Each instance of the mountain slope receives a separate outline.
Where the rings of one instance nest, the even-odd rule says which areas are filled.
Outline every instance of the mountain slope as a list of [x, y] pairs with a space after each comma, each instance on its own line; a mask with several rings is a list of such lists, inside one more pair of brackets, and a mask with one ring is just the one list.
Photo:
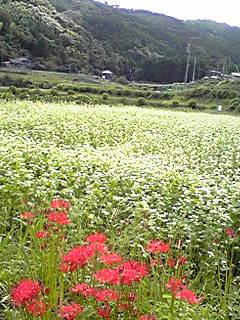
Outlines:
[[[43, 64], [49, 69], [68, 69], [70, 64], [73, 71], [77, 69], [83, 72], [91, 72], [99, 74], [102, 69], [109, 68], [117, 75], [125, 75], [130, 78], [130, 72], [134, 74], [135, 79], [140, 80], [167, 82], [183, 81], [186, 62], [186, 45], [190, 41], [192, 49], [192, 61], [195, 55], [198, 59], [197, 70], [197, 77], [202, 77], [211, 68], [220, 68], [226, 71], [236, 70], [240, 64], [240, 28], [232, 27], [225, 24], [220, 24], [210, 21], [183, 21], [163, 15], [139, 10], [130, 10], [114, 8], [101, 3], [90, 0], [30, 0], [26, 1], [2, 0], [0, 15], [0, 42], [1, 46], [0, 55], [0, 60], [25, 55], [32, 57], [36, 63], [36, 67]], [[5, 23], [7, 18], [11, 23]]]

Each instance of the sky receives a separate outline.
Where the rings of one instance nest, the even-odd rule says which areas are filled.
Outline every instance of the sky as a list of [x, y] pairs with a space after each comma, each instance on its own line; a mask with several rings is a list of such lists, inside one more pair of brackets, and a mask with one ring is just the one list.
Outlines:
[[223, 22], [233, 26], [240, 26], [240, 16], [239, 12], [240, 2], [239, 0], [110, 0], [106, 1], [110, 4], [115, 4], [121, 7], [125, 8], [142, 9], [165, 14], [174, 17], [184, 20], [191, 19], [208, 19], [213, 20], [219, 22]]

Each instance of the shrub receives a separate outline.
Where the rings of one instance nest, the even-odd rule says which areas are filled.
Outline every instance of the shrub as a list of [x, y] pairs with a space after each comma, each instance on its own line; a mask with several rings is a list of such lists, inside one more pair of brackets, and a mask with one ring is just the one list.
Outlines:
[[180, 105], [179, 101], [174, 100], [171, 105], [173, 108], [177, 108], [181, 106]]
[[161, 98], [161, 93], [159, 92], [153, 92], [151, 95], [152, 98], [157, 99]]
[[18, 96], [18, 98], [23, 100], [31, 98], [30, 97], [30, 96], [28, 92], [24, 92], [22, 91]]
[[167, 92], [163, 92], [161, 96], [163, 100], [164, 99], [168, 100], [171, 99], [173, 96], [173, 94]]
[[109, 99], [109, 95], [107, 93], [103, 93], [102, 98], [104, 101], [108, 100]]
[[100, 103], [99, 99], [95, 98], [91, 100], [91, 103], [95, 105], [100, 104]]
[[116, 79], [116, 82], [124, 85], [128, 84], [129, 82], [124, 76], [120, 76], [120, 77]]
[[124, 97], [120, 99], [120, 103], [124, 104], [124, 105], [128, 104], [128, 100]]
[[54, 96], [58, 96], [59, 94], [58, 90], [54, 89], [51, 89], [50, 94]]
[[231, 101], [229, 109], [232, 111], [237, 110], [239, 110], [240, 106], [240, 98], [235, 98]]
[[9, 92], [10, 92], [14, 95], [16, 95], [17, 91], [17, 88], [14, 86], [10, 86], [9, 88]]
[[52, 84], [47, 81], [42, 82], [39, 86], [41, 87], [39, 88], [46, 89], [50, 89], [54, 86]]
[[136, 100], [136, 104], [137, 106], [141, 106], [146, 105], [146, 100], [142, 97], [141, 97]]
[[90, 104], [92, 101], [90, 97], [86, 95], [78, 95], [76, 101], [78, 103], [83, 103]]
[[198, 105], [196, 101], [194, 100], [190, 100], [187, 105], [187, 107], [194, 109], [198, 109]]

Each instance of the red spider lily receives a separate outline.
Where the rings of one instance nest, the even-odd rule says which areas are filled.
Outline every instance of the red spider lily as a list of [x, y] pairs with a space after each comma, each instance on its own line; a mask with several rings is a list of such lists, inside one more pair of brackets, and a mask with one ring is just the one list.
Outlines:
[[54, 212], [49, 214], [48, 214], [47, 218], [49, 222], [55, 223], [61, 225], [66, 225], [70, 224], [71, 221], [70, 220], [67, 214], [68, 213], [62, 212]]
[[111, 312], [111, 308], [110, 307], [107, 303], [103, 306], [105, 307], [101, 307], [97, 309], [97, 314], [98, 316], [103, 318], [106, 319], [110, 319]]
[[84, 297], [86, 298], [91, 296], [95, 296], [96, 290], [95, 288], [91, 288], [88, 284], [84, 283], [81, 283], [74, 286], [74, 287], [70, 289], [71, 292], [79, 294], [79, 293]]
[[140, 316], [139, 320], [157, 320], [157, 316], [153, 314], [148, 314]]
[[177, 258], [177, 265], [179, 266], [180, 265], [184, 265], [188, 262], [187, 257], [183, 256], [181, 256]]
[[94, 294], [94, 298], [98, 301], [117, 301], [119, 299], [119, 295], [115, 290], [109, 289], [97, 289]]
[[128, 294], [128, 300], [132, 302], [136, 300], [137, 297], [135, 293], [132, 292]]
[[108, 253], [110, 254], [102, 255], [100, 258], [101, 262], [107, 265], [111, 265], [118, 264], [122, 262], [122, 257], [120, 255], [113, 253]]
[[69, 210], [71, 206], [70, 202], [67, 200], [59, 199], [55, 199], [53, 200], [52, 200], [51, 204], [51, 208], [56, 209], [64, 209]]
[[183, 279], [171, 278], [170, 278], [166, 286], [166, 288], [172, 292], [172, 294], [176, 294], [175, 293], [180, 291], [186, 288], [186, 284], [185, 286], [182, 280]]
[[67, 254], [62, 257], [62, 262], [60, 266], [60, 270], [64, 272], [71, 272], [77, 270], [82, 267], [86, 265], [90, 260], [93, 254], [93, 252], [89, 250], [90, 249], [85, 246], [79, 246], [70, 250]]
[[50, 233], [47, 231], [43, 230], [41, 231], [40, 231], [35, 234], [35, 237], [40, 239], [49, 238], [50, 237]]
[[122, 303], [118, 305], [118, 310], [121, 312], [128, 311], [132, 311], [132, 307], [133, 308], [131, 304], [129, 303]]
[[36, 281], [29, 279], [25, 279], [20, 281], [16, 287], [12, 289], [11, 295], [11, 299], [14, 305], [19, 306], [21, 306], [34, 299], [38, 297], [38, 296], [41, 292], [42, 288], [42, 285], [37, 281]]
[[71, 305], [61, 306], [57, 313], [60, 318], [62, 319], [69, 320], [73, 320], [77, 318], [84, 310], [82, 306], [78, 304], [74, 303], [69, 304]]
[[226, 228], [225, 231], [226, 235], [230, 238], [235, 238], [236, 236], [236, 234], [234, 230], [230, 228]]
[[118, 269], [104, 269], [97, 271], [94, 276], [95, 276], [96, 280], [100, 282], [101, 283], [108, 283], [114, 285], [116, 285], [120, 283], [119, 278], [119, 273]]
[[169, 268], [173, 268], [171, 269], [175, 268], [176, 264], [177, 264], [176, 259], [170, 258], [167, 260], [167, 266], [168, 264]]
[[196, 293], [188, 289], [184, 289], [176, 293], [175, 296], [178, 299], [188, 302], [190, 304], [198, 304], [202, 302], [204, 298], [203, 297], [197, 298]]
[[20, 213], [20, 218], [27, 220], [31, 220], [35, 218], [36, 216], [34, 213], [30, 212], [25, 212], [21, 214]]
[[149, 242], [146, 248], [146, 251], [152, 253], [165, 253], [169, 252], [170, 248], [170, 245], [167, 243], [162, 242], [164, 241], [157, 241], [153, 240]]
[[102, 243], [92, 243], [90, 244], [89, 244], [85, 246], [86, 250], [91, 257], [98, 253], [103, 254], [108, 254], [109, 252], [107, 246]]
[[36, 300], [32, 300], [34, 301], [27, 302], [25, 308], [26, 306], [26, 311], [30, 314], [31, 314], [35, 316], [42, 316], [46, 313], [47, 309], [47, 305], [44, 302]]
[[105, 235], [102, 233], [94, 233], [96, 234], [89, 235], [86, 239], [87, 242], [92, 243], [105, 243], [107, 239], [106, 235]]
[[144, 277], [148, 275], [148, 269], [146, 265], [135, 261], [130, 261], [124, 263], [120, 266], [114, 269], [102, 269], [95, 273], [95, 277], [99, 282], [104, 283], [108, 283], [114, 285], [121, 284], [126, 285], [130, 285], [134, 282], [138, 282], [139, 281]]
[[151, 267], [162, 266], [163, 266], [163, 261], [160, 259], [151, 259], [150, 263]]

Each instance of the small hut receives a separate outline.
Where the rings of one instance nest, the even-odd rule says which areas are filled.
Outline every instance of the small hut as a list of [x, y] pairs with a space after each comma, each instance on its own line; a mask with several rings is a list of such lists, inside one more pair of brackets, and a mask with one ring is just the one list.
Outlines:
[[113, 76], [113, 72], [112, 72], [109, 70], [105, 70], [103, 71], [102, 72], [102, 78], [107, 80], [111, 80]]

